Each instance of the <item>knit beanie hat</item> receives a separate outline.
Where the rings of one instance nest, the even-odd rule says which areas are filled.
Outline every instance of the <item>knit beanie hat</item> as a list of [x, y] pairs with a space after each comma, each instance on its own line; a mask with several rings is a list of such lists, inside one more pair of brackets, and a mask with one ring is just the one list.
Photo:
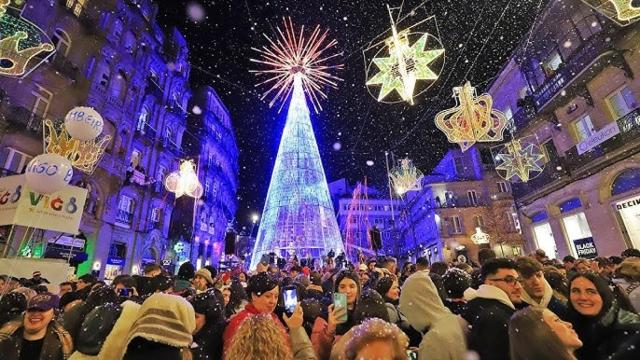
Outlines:
[[211, 272], [203, 267], [196, 272], [194, 277], [199, 276], [203, 277], [207, 282], [209, 285], [213, 285], [214, 283], [213, 278], [212, 280]]
[[380, 295], [384, 297], [391, 288], [393, 284], [394, 280], [390, 277], [383, 277], [378, 280], [375, 289]]
[[138, 311], [137, 318], [129, 333], [125, 347], [134, 339], [140, 337], [150, 341], [160, 343], [179, 348], [189, 347], [193, 340], [192, 334], [196, 327], [195, 320], [195, 313], [191, 304], [185, 299], [178, 296], [161, 293], [156, 293], [146, 299]]

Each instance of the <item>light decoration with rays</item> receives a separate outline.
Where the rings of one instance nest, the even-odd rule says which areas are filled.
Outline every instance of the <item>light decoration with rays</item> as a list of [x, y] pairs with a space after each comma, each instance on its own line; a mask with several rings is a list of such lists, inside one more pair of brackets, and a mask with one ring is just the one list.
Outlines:
[[581, 0], [585, 3], [611, 20], [622, 26], [626, 26], [640, 20], [640, 1], [636, 0]]
[[414, 166], [413, 162], [409, 158], [399, 160], [399, 165], [395, 167], [389, 172], [389, 177], [394, 190], [399, 196], [402, 196], [408, 192], [413, 191], [418, 191], [422, 189], [422, 180], [424, 176], [422, 172]]
[[[416, 85], [418, 81], [430, 81], [430, 85], [439, 78], [439, 74], [443, 66], [443, 61], [438, 65], [433, 63], [444, 55], [445, 51], [438, 38], [428, 33], [422, 33], [412, 32], [411, 28], [400, 31], [398, 30], [390, 8], [387, 6], [391, 20], [391, 28], [392, 36], [384, 41], [384, 47], [377, 52], [367, 70], [367, 77], [373, 64], [379, 70], [365, 82], [368, 87], [380, 87], [377, 98], [378, 102], [397, 102], [390, 99], [392, 92], [397, 92], [401, 100], [413, 105], [416, 92]], [[388, 57], [380, 56], [384, 52], [388, 53]], [[425, 91], [429, 87], [424, 87], [421, 92]], [[415, 40], [411, 46], [411, 39]], [[375, 44], [372, 48], [379, 47]]]
[[275, 40], [263, 33], [269, 45], [252, 49], [260, 54], [260, 59], [249, 59], [255, 63], [265, 65], [266, 69], [249, 71], [257, 75], [266, 77], [266, 80], [259, 82], [255, 87], [266, 86], [267, 90], [263, 92], [261, 99], [271, 98], [269, 103], [270, 107], [279, 102], [281, 103], [279, 111], [281, 111], [286, 99], [290, 97], [293, 90], [294, 79], [297, 74], [301, 76], [303, 89], [309, 97], [316, 113], [322, 110], [319, 100], [328, 98], [323, 89], [326, 85], [335, 89], [342, 79], [334, 75], [330, 71], [343, 68], [343, 64], [332, 64], [332, 61], [343, 54], [333, 52], [337, 44], [335, 39], [329, 40], [328, 30], [321, 30], [319, 26], [315, 27], [310, 36], [306, 39], [303, 25], [297, 33], [290, 17], [284, 19], [283, 29], [277, 26], [277, 35]]
[[195, 163], [191, 160], [182, 160], [178, 170], [171, 173], [166, 177], [164, 185], [167, 190], [174, 193], [176, 198], [186, 195], [193, 198], [198, 199], [203, 196], [203, 188], [195, 171]]
[[[0, 75], [12, 77], [24, 77], [45, 61], [49, 57], [53, 54], [55, 47], [50, 39], [43, 30], [21, 16], [21, 12], [26, 3], [24, 0], [0, 0]], [[40, 55], [43, 52], [48, 54]]]
[[492, 148], [492, 153], [496, 166], [495, 168], [499, 175], [506, 180], [513, 181], [527, 182], [541, 174], [544, 170], [546, 157], [537, 143], [535, 136], [530, 136], [523, 138], [514, 140], [503, 145]]
[[457, 87], [453, 89], [453, 97], [456, 98], [456, 106], [438, 113], [435, 118], [435, 123], [438, 128], [446, 134], [449, 142], [459, 144], [463, 152], [467, 150], [477, 142], [498, 142], [503, 140], [504, 133], [507, 123], [506, 116], [500, 111], [493, 109], [493, 100], [490, 94], [484, 94], [477, 96], [476, 90], [468, 81], [461, 87]]

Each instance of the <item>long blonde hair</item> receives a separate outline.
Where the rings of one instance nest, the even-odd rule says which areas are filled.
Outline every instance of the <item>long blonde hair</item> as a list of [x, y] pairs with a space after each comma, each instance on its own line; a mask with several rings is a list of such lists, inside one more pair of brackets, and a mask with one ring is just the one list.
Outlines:
[[287, 342], [286, 335], [281, 327], [277, 325], [270, 314], [258, 314], [247, 317], [243, 322], [233, 336], [232, 342], [230, 347], [225, 355], [225, 360], [247, 360], [245, 359], [260, 360], [274, 359], [283, 360], [293, 360], [293, 355], [290, 346]]

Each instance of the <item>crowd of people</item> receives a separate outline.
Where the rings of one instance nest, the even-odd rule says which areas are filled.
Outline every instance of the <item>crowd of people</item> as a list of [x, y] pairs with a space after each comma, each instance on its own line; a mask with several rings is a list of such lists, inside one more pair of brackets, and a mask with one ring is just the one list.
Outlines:
[[640, 356], [640, 252], [630, 248], [618, 256], [588, 260], [566, 256], [562, 262], [547, 259], [543, 251], [513, 259], [497, 258], [491, 249], [480, 249], [479, 264], [430, 262], [425, 258], [418, 258], [415, 263], [405, 262], [402, 266], [392, 257], [371, 258], [355, 264], [329, 261], [322, 268], [312, 269], [292, 261], [282, 267], [262, 262], [251, 274], [239, 269], [220, 272], [208, 266], [196, 270], [190, 262], [182, 264], [174, 277], [156, 265], [145, 266], [143, 275], [119, 275], [108, 285], [90, 274], [81, 275], [77, 280], [59, 284], [57, 293], [39, 271], [30, 280], [0, 275], [0, 358], [9, 360], [108, 359], [219, 359], [234, 360], [257, 359], [467, 359], [498, 360], [591, 359], [638, 360]]

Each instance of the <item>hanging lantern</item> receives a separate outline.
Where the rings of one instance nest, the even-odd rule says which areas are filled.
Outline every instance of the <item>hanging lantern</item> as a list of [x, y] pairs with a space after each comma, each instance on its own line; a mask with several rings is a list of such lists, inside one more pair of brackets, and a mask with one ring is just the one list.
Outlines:
[[410, 159], [406, 158], [399, 161], [399, 165], [392, 169], [389, 175], [392, 185], [396, 193], [401, 196], [408, 192], [421, 190], [422, 186], [422, 179], [424, 176], [420, 170], [415, 167]]
[[169, 191], [175, 193], [176, 198], [186, 195], [196, 199], [200, 198], [203, 194], [203, 188], [199, 180], [195, 171], [195, 165], [192, 160], [183, 160], [180, 165], [180, 169], [169, 174], [165, 180], [165, 188]]

